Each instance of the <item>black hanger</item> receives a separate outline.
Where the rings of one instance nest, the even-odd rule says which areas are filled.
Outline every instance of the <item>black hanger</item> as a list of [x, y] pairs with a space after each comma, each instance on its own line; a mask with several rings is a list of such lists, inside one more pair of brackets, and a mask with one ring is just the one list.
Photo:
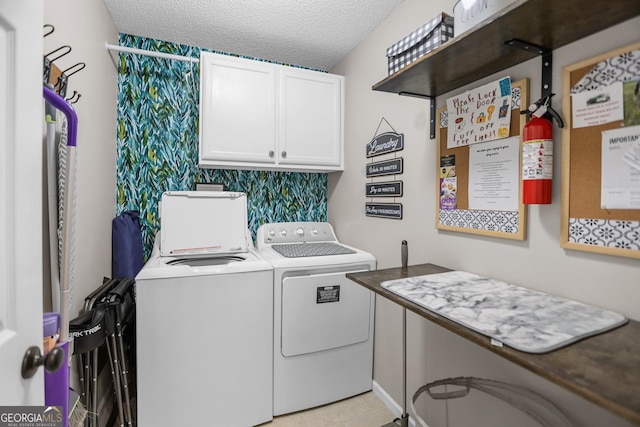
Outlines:
[[66, 98], [66, 101], [70, 104], [74, 104], [78, 102], [81, 96], [81, 94], [74, 90], [73, 93], [73, 94], [70, 98]]
[[[49, 53], [44, 56], [44, 60], [43, 81], [46, 85], [49, 82], [51, 67], [54, 61], [66, 55], [71, 52], [72, 48], [68, 45], [64, 45], [60, 47]], [[55, 53], [64, 49], [66, 48], [66, 52], [60, 54], [52, 59], [48, 57]]]
[[[68, 80], [69, 77], [85, 68], [86, 64], [82, 62], [75, 64], [63, 71], [58, 80], [55, 86], [58, 87], [58, 94], [63, 97], [65, 97], [67, 88]], [[70, 72], [70, 70], [74, 70]]]
[[42, 27], [45, 28], [50, 28], [50, 31], [44, 34], [43, 37], [46, 37], [53, 33], [55, 31], [55, 27], [54, 26], [49, 24], [46, 24]]

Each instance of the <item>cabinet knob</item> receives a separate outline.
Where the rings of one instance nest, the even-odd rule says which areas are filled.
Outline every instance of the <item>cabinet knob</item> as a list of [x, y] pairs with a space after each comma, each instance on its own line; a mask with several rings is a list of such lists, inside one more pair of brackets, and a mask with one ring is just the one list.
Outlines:
[[282, 158], [286, 158], [287, 154], [286, 151], [282, 151], [281, 156]]
[[273, 158], [275, 154], [273, 150], [270, 150], [269, 153], [268, 152], [270, 158]]

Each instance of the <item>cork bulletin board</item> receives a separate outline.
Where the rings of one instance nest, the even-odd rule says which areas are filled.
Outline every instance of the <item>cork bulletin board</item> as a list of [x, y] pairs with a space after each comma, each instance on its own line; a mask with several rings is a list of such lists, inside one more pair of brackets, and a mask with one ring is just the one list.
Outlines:
[[[483, 235], [518, 240], [526, 240], [526, 233], [527, 206], [522, 203], [522, 181], [518, 178], [518, 209], [511, 211], [469, 209], [469, 170], [470, 146], [447, 148], [448, 130], [448, 121], [447, 106], [437, 109], [437, 116], [439, 124], [436, 134], [437, 146], [437, 153], [436, 202], [436, 229]], [[524, 79], [519, 81], [511, 83], [511, 119], [509, 133], [509, 137], [520, 136], [528, 116], [520, 114], [521, 106], [525, 107], [529, 105], [528, 93], [529, 79]], [[457, 178], [457, 185], [456, 206], [452, 209], [442, 209], [441, 173], [446, 166], [447, 158], [455, 162], [455, 174]], [[522, 142], [520, 137], [517, 151], [521, 154], [521, 146]], [[521, 155], [518, 155], [518, 171], [521, 167]]]
[[[640, 42], [632, 44], [563, 68], [563, 115], [565, 122], [562, 138], [562, 199], [561, 246], [565, 248], [640, 259], [640, 207], [629, 200], [629, 208], [619, 204], [607, 209], [603, 175], [607, 170], [603, 164], [603, 151], [606, 155], [607, 136], [613, 132], [627, 132], [640, 125], [640, 94], [632, 93], [640, 79]], [[583, 105], [575, 97], [585, 94], [588, 100], [587, 104], [595, 104], [602, 100], [604, 106], [614, 101], [608, 99], [607, 90], [615, 84], [622, 84], [622, 97], [619, 101], [622, 119], [599, 124], [595, 120], [587, 125], [575, 123], [582, 118], [576, 112], [574, 117], [574, 102]], [[627, 168], [624, 162], [620, 161], [620, 168]]]

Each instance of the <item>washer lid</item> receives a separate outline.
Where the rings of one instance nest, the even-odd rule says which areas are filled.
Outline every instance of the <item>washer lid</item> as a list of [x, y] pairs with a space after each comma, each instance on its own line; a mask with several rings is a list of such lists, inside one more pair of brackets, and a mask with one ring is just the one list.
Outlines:
[[202, 267], [224, 265], [236, 262], [241, 262], [245, 261], [245, 258], [240, 256], [234, 255], [215, 255], [213, 256], [196, 257], [182, 258], [176, 258], [171, 260], [167, 262], [167, 265], [185, 265], [189, 267]]
[[247, 252], [249, 245], [247, 235], [247, 207], [246, 194], [238, 192], [196, 191], [163, 192], [160, 210], [161, 233], [160, 250], [162, 256], [200, 256], [210, 254]]
[[[202, 276], [228, 275], [255, 272], [268, 271], [271, 278], [273, 267], [254, 250], [250, 248], [248, 252], [231, 255], [225, 254], [208, 256], [202, 259], [191, 257], [188, 262], [184, 256], [170, 257], [162, 256], [155, 250], [136, 277], [137, 284], [150, 280], [163, 279], [186, 278]], [[273, 286], [272, 279], [268, 281], [268, 286]]]

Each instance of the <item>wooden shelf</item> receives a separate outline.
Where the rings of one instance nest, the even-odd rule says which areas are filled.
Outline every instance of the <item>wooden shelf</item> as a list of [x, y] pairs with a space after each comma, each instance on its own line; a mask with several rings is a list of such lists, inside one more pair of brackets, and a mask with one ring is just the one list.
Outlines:
[[435, 323], [480, 346], [578, 395], [623, 418], [640, 425], [640, 394], [637, 389], [640, 382], [640, 322], [631, 320], [625, 325], [611, 331], [584, 339], [568, 346], [545, 354], [534, 354], [522, 352], [506, 347], [499, 347], [491, 345], [489, 337], [485, 336], [426, 309], [383, 288], [380, 284], [385, 281], [451, 271], [446, 268], [431, 264], [347, 274], [347, 278]]
[[400, 71], [374, 85], [372, 90], [401, 94], [435, 97], [538, 56], [539, 52], [531, 52], [508, 46], [506, 42], [515, 39], [548, 49], [553, 50], [632, 18], [640, 14], [640, 0], [585, 1], [581, 0], [518, 0], [479, 25], [447, 42]]

